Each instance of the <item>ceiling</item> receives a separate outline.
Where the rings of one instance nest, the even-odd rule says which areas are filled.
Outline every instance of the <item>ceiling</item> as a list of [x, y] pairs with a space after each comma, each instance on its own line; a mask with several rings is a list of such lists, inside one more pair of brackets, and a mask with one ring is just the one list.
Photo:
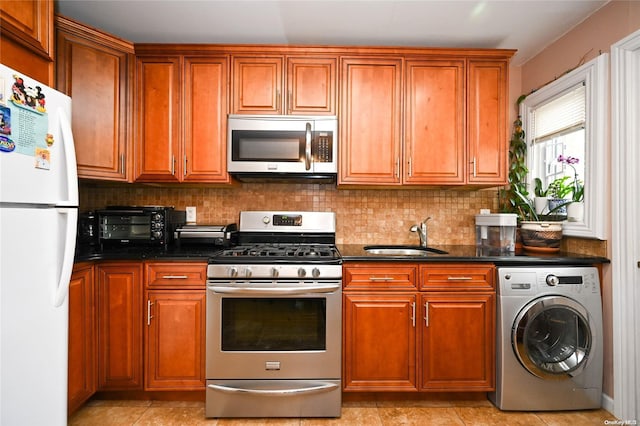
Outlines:
[[513, 65], [520, 66], [606, 4], [609, 0], [300, 0], [82, 0], [58, 0], [56, 4], [58, 13], [135, 43], [182, 43], [344, 45], [490, 48], [518, 49], [512, 61]]

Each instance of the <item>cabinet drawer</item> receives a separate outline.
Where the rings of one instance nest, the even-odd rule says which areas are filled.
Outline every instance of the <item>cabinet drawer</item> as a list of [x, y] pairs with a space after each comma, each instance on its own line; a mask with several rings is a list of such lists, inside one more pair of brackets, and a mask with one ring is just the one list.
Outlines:
[[495, 291], [494, 276], [494, 266], [485, 264], [479, 265], [460, 264], [432, 265], [420, 265], [420, 290], [426, 290], [449, 291], [470, 290]]
[[194, 287], [203, 288], [206, 284], [206, 277], [207, 263], [202, 263], [161, 262], [145, 263], [145, 282], [148, 287]]
[[343, 286], [345, 290], [362, 290], [366, 289], [375, 290], [387, 289], [394, 290], [402, 289], [411, 290], [416, 290], [417, 265], [400, 265], [386, 263], [388, 264], [359, 264], [345, 265], [343, 269]]

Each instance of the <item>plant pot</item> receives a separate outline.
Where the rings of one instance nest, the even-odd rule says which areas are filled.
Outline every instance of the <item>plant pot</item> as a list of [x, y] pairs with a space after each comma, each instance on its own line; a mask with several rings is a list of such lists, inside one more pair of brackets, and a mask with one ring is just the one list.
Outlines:
[[536, 214], [540, 215], [548, 212], [547, 205], [548, 207], [548, 201], [549, 201], [547, 197], [537, 197], [537, 195], [534, 199], [534, 203]]
[[[568, 200], [564, 199], [557, 199], [553, 198], [548, 200], [548, 204], [549, 214], [560, 215], [566, 215], [567, 211], [567, 206], [562, 204], [564, 204], [568, 203]], [[559, 207], [557, 206], [563, 206], [561, 207], [557, 208]]]
[[523, 248], [528, 251], [549, 252], [556, 252], [560, 250], [560, 246], [562, 239], [562, 222], [547, 222], [523, 221], [521, 224], [521, 233]]
[[584, 202], [573, 202], [567, 206], [567, 220], [570, 222], [582, 222], [584, 218]]

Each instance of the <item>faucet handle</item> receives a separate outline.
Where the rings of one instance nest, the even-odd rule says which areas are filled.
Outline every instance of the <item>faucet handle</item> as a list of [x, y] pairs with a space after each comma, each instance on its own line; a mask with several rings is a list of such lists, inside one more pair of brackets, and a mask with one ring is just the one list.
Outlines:
[[426, 224], [426, 222], [432, 219], [431, 217], [427, 217], [422, 223]]

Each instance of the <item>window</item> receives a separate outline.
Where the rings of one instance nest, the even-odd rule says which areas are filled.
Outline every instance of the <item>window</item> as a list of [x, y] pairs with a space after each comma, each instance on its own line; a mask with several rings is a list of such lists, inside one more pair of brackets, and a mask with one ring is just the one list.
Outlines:
[[[556, 179], [569, 176], [567, 181], [572, 182], [575, 174], [584, 185], [584, 219], [578, 222], [564, 222], [563, 231], [564, 235], [605, 239], [605, 228], [608, 209], [604, 207], [608, 204], [608, 193], [605, 189], [608, 172], [607, 127], [608, 97], [608, 54], [602, 54], [597, 58], [581, 66], [529, 95], [521, 104], [521, 113], [528, 146], [527, 159], [529, 188], [532, 192], [534, 178], [539, 178], [545, 188]], [[557, 161], [560, 155], [564, 157], [575, 157], [579, 161], [570, 165]]]

